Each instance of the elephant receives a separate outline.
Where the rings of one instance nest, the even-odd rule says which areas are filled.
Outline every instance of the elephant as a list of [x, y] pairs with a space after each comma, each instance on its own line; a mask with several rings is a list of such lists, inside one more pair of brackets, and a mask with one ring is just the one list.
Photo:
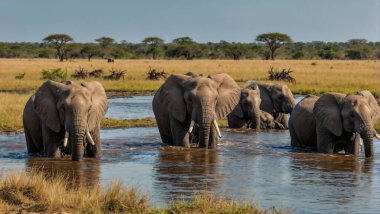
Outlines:
[[34, 95], [33, 94], [27, 102], [23, 114], [23, 123], [25, 134], [28, 153], [33, 154], [39, 154], [48, 157], [61, 157], [62, 154], [71, 154], [72, 160], [79, 161], [84, 157], [98, 157], [101, 149], [100, 140], [100, 121], [108, 109], [108, 104], [106, 94], [102, 85], [96, 81], [77, 84], [69, 81], [63, 83], [47, 80], [41, 86]]
[[217, 144], [217, 135], [221, 137], [217, 121], [219, 119], [225, 118], [235, 107], [238, 103], [240, 98], [240, 88], [234, 80], [226, 73], [207, 76], [171, 75], [158, 90], [154, 96], [152, 103], [154, 113], [162, 141], [167, 144], [178, 146], [190, 147], [189, 138], [191, 132], [196, 129], [198, 133], [192, 133], [197, 135], [197, 143], [200, 148], [216, 148]]
[[260, 113], [260, 128], [263, 129], [284, 129], [284, 127], [281, 123], [276, 120], [274, 120], [273, 116], [267, 112], [261, 110]]
[[228, 128], [241, 128], [245, 126], [249, 128], [260, 130], [260, 124], [261, 112], [260, 107], [261, 101], [259, 88], [256, 84], [253, 89], [241, 89], [240, 96], [240, 100], [237, 106], [233, 110], [227, 117], [228, 121]]
[[261, 101], [260, 108], [261, 110], [269, 113], [273, 116], [274, 120], [279, 122], [283, 126], [277, 126], [278, 128], [282, 127], [286, 129], [288, 128], [288, 115], [293, 109], [295, 105], [295, 101], [292, 93], [288, 86], [284, 84], [260, 83], [255, 82], [250, 85], [246, 87], [253, 90], [256, 84], [259, 88]]
[[316, 148], [317, 152], [330, 154], [343, 151], [347, 154], [359, 155], [360, 141], [360, 137], [363, 141], [365, 154], [366, 157], [374, 157], [373, 141], [373, 137], [379, 137], [374, 128], [374, 124], [380, 116], [380, 108], [370, 91], [365, 90], [354, 94], [326, 93], [320, 97], [312, 95], [308, 95], [296, 105], [290, 117], [289, 124], [289, 130], [291, 138], [291, 145], [297, 147], [305, 147]]

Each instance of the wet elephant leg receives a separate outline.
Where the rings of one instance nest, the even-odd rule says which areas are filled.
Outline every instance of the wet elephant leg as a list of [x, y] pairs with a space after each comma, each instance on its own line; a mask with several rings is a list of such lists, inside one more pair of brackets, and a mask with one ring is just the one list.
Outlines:
[[170, 116], [170, 125], [172, 136], [173, 141], [174, 145], [178, 146], [189, 147], [190, 147], [189, 140], [188, 127], [184, 127], [183, 123], [180, 122], [174, 118]]
[[296, 147], [300, 147], [302, 146], [298, 139], [294, 129], [292, 125], [293, 124], [289, 124], [289, 130], [291, 138], [291, 146]]
[[44, 148], [44, 156], [47, 157], [61, 157], [61, 152], [59, 148], [59, 145], [62, 140], [59, 133], [55, 133], [49, 129], [44, 125], [42, 127], [43, 144]]
[[334, 151], [334, 137], [326, 128], [320, 127], [319, 126], [318, 122], [317, 124], [317, 152], [322, 153], [332, 154]]
[[352, 154], [356, 156], [358, 156], [360, 151], [360, 136], [358, 134], [354, 133], [352, 137], [348, 140], [348, 142], [345, 147], [345, 153], [348, 154]]
[[219, 136], [218, 135], [215, 127], [213, 126], [211, 126], [210, 131], [209, 146], [209, 148], [214, 149], [216, 149], [217, 148], [217, 144]]

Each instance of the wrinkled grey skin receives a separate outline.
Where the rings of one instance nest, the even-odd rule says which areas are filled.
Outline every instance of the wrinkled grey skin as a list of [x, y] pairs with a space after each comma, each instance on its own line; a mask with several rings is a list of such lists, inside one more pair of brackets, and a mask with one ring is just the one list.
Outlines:
[[289, 129], [291, 137], [291, 146], [312, 147], [316, 148], [318, 152], [325, 153], [334, 153], [344, 150], [346, 154], [350, 154], [359, 155], [360, 138], [362, 138], [366, 157], [373, 157], [373, 138], [376, 133], [374, 128], [374, 124], [380, 115], [380, 109], [373, 95], [368, 91], [362, 91], [358, 93], [349, 95], [334, 93], [329, 93], [325, 94], [320, 97], [310, 95], [304, 98], [295, 108], [291, 114], [289, 122]]
[[260, 116], [261, 112], [260, 108], [261, 100], [260, 96], [260, 92], [257, 85], [254, 90], [250, 89], [241, 89], [240, 100], [238, 104], [231, 113], [227, 116], [228, 122], [228, 128], [240, 128], [245, 127], [260, 130]]
[[232, 78], [226, 74], [217, 74], [208, 77], [204, 76], [172, 75], [167, 79], [154, 96], [152, 104], [154, 113], [156, 118], [159, 131], [163, 142], [172, 145], [189, 147], [189, 129], [191, 120], [194, 120], [196, 124], [194, 127], [197, 131], [199, 147], [204, 148], [216, 148], [217, 142], [217, 134], [216, 129], [212, 122], [219, 119], [225, 118], [233, 109], [238, 103], [240, 96], [240, 88]]
[[[59, 157], [63, 154], [71, 154], [73, 160], [81, 160], [83, 156], [90, 157], [97, 157], [100, 153], [100, 121], [105, 114], [108, 108], [107, 98], [104, 90], [101, 84], [95, 81], [78, 84], [69, 81], [65, 83], [60, 83], [49, 80], [42, 84], [35, 94], [31, 96], [26, 105], [23, 114], [23, 122], [25, 133], [28, 153], [40, 154], [47, 157]], [[68, 141], [68, 146], [64, 149], [63, 142], [65, 131], [69, 132]], [[95, 146], [89, 144], [85, 132], [88, 130], [95, 144]]]
[[257, 84], [259, 88], [261, 101], [260, 109], [271, 114], [276, 122], [277, 120], [281, 124], [283, 128], [288, 129], [288, 116], [287, 114], [291, 113], [295, 105], [295, 101], [292, 93], [287, 85], [279, 84], [265, 83], [254, 83], [247, 87], [251, 89]]

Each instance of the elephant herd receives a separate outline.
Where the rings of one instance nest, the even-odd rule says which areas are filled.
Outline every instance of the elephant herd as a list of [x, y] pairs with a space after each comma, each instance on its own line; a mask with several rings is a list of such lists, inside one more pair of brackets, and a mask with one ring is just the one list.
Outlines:
[[[374, 128], [374, 124], [380, 115], [380, 108], [372, 94], [366, 90], [353, 94], [326, 93], [320, 96], [308, 95], [296, 105], [292, 92], [286, 85], [253, 82], [247, 87], [242, 89], [228, 74], [218, 74], [206, 76], [194, 74], [190, 72], [184, 75], [170, 75], [156, 93], [153, 99], [152, 105], [158, 128], [163, 143], [175, 146], [189, 147], [194, 144], [201, 148], [216, 148], [218, 139], [221, 135], [217, 120], [227, 118], [229, 128], [276, 129], [289, 129], [292, 146], [297, 147], [311, 148], [323, 153], [334, 153], [343, 151], [347, 154], [359, 155], [360, 139], [362, 139], [366, 157], [374, 156], [373, 137], [379, 137]], [[59, 157], [63, 155], [71, 155], [72, 160], [80, 160], [84, 157], [97, 157], [100, 153], [100, 122], [108, 108], [106, 93], [101, 84], [97, 82], [75, 83], [68, 81], [60, 83], [48, 80], [31, 97], [24, 108], [23, 121], [28, 153], [51, 157]]]

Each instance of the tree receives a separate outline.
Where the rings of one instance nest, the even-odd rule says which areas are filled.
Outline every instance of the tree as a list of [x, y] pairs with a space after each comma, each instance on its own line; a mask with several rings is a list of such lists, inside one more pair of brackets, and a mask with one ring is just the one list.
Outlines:
[[101, 50], [99, 46], [93, 43], [87, 43], [86, 45], [85, 43], [80, 51], [81, 55], [88, 58], [88, 61], [91, 61], [92, 57], [96, 56], [100, 56], [101, 54]]
[[72, 37], [66, 34], [51, 34], [43, 39], [43, 42], [50, 44], [52, 44], [56, 50], [56, 54], [60, 61], [63, 61], [65, 56], [65, 49], [67, 45], [67, 43], [74, 41]]
[[94, 40], [100, 45], [101, 48], [102, 46], [103, 52], [103, 57], [104, 57], [109, 54], [108, 53], [109, 46], [110, 46], [116, 41], [113, 38], [109, 37], [101, 37], [97, 39]]
[[267, 33], [261, 34], [256, 37], [256, 41], [263, 42], [265, 42], [268, 46], [270, 53], [270, 57], [273, 61], [275, 58], [275, 54], [276, 50], [282, 46], [287, 43], [291, 43], [292, 41], [292, 40], [287, 34], [277, 33], [279, 32], [276, 32], [272, 33]]
[[175, 46], [173, 50], [170, 53], [170, 55], [177, 57], [184, 57], [188, 60], [191, 60], [198, 54], [199, 50], [199, 46], [189, 37], [179, 37], [181, 38], [177, 38], [172, 41]]
[[115, 42], [115, 40], [113, 38], [109, 37], [101, 37], [97, 39], [94, 40], [99, 43], [100, 46], [104, 49], [105, 49], [109, 46]]
[[161, 54], [163, 50], [162, 51], [162, 46], [164, 42], [164, 40], [158, 37], [147, 37], [141, 42], [144, 44], [148, 46], [148, 48], [146, 52], [146, 55], [152, 55], [152, 58], [154, 59], [158, 58], [156, 57]]
[[243, 55], [247, 54], [248, 51], [247, 46], [241, 43], [224, 43], [225, 47], [224, 47], [226, 54], [230, 56], [235, 60], [239, 60]]

